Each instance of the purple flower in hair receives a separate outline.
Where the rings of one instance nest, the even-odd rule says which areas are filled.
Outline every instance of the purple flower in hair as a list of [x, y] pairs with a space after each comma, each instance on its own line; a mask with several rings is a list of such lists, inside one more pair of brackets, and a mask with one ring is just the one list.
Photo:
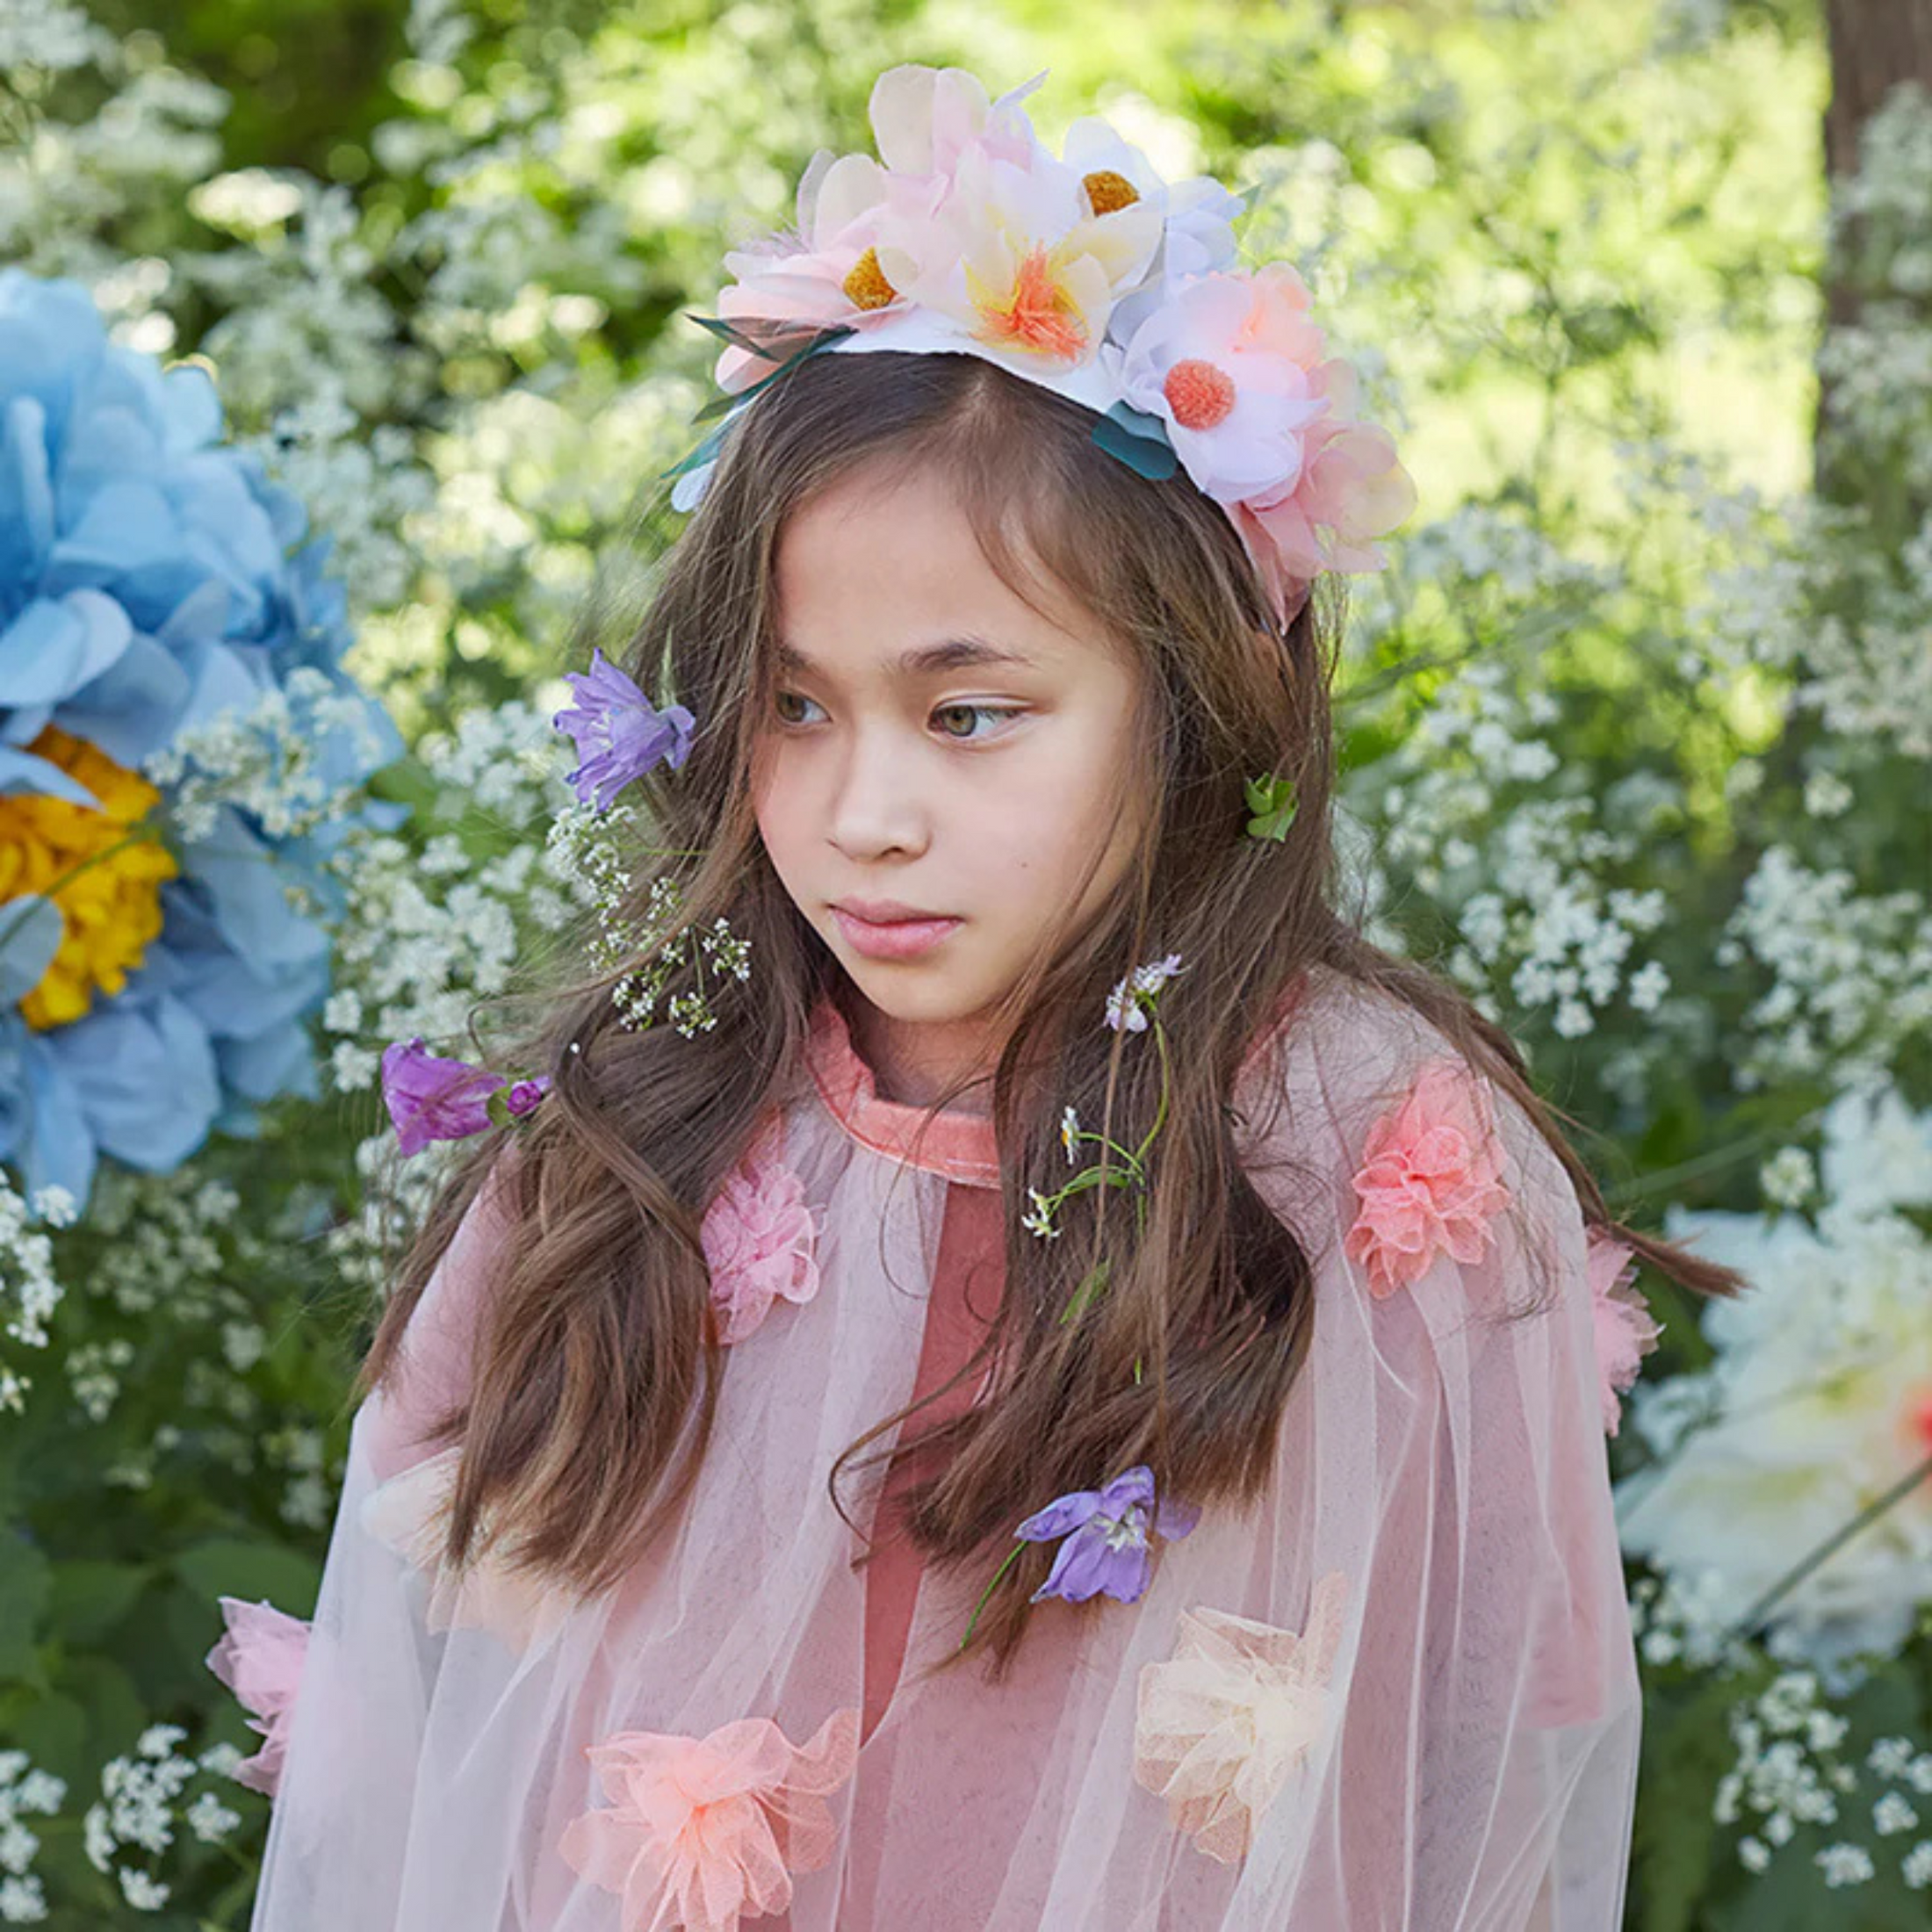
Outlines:
[[484, 1130], [492, 1123], [491, 1098], [503, 1089], [502, 1107], [512, 1117], [529, 1114], [551, 1085], [548, 1075], [509, 1083], [505, 1077], [461, 1061], [430, 1055], [420, 1035], [392, 1044], [384, 1052], [381, 1066], [382, 1090], [404, 1156], [413, 1156], [432, 1142], [459, 1139]]
[[577, 704], [554, 713], [552, 725], [573, 738], [580, 763], [568, 776], [580, 803], [605, 811], [616, 793], [662, 759], [674, 769], [681, 767], [688, 753], [696, 721], [690, 710], [675, 703], [660, 711], [627, 674], [604, 659], [600, 648], [595, 648], [590, 673], [565, 674]]
[[1120, 1602], [1135, 1602], [1145, 1590], [1151, 1573], [1149, 1525], [1164, 1540], [1178, 1540], [1192, 1532], [1201, 1514], [1197, 1507], [1164, 1500], [1156, 1510], [1154, 1477], [1148, 1466], [1135, 1466], [1099, 1490], [1063, 1495], [1021, 1524], [1014, 1533], [1022, 1540], [1042, 1542], [1064, 1537], [1049, 1576], [1030, 1600], [1035, 1603], [1050, 1595], [1078, 1604], [1102, 1592]]

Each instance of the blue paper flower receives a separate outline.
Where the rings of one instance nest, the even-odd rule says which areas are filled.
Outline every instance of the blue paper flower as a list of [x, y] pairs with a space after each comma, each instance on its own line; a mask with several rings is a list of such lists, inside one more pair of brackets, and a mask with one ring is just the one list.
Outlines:
[[1049, 1575], [1029, 1601], [1055, 1597], [1078, 1604], [1102, 1592], [1120, 1602], [1133, 1602], [1145, 1591], [1151, 1572], [1150, 1526], [1165, 1541], [1185, 1538], [1199, 1522], [1199, 1508], [1165, 1500], [1155, 1510], [1155, 1482], [1150, 1468], [1141, 1464], [1114, 1479], [1100, 1490], [1075, 1492], [1061, 1496], [1021, 1524], [1014, 1533], [1021, 1540], [1040, 1542], [1064, 1537]]
[[628, 675], [605, 660], [595, 647], [589, 674], [566, 674], [577, 705], [555, 713], [552, 725], [573, 738], [580, 763], [568, 776], [580, 803], [605, 811], [618, 790], [662, 760], [676, 769], [688, 757], [696, 721], [691, 711], [675, 703], [660, 712]]
[[[304, 1017], [327, 996], [330, 972], [328, 921], [343, 900], [324, 862], [353, 827], [350, 818], [291, 837], [227, 803], [189, 834], [168, 837], [169, 789], [138, 776], [146, 761], [226, 710], [249, 710], [301, 667], [316, 674], [343, 714], [311, 738], [314, 776], [332, 787], [354, 783], [403, 751], [394, 724], [340, 668], [350, 636], [342, 587], [323, 575], [330, 539], [306, 543], [306, 511], [246, 452], [220, 445], [222, 408], [208, 374], [112, 345], [84, 288], [0, 270], [0, 850], [47, 865], [40, 839], [63, 806], [65, 832], [143, 835], [105, 856], [51, 900], [18, 883], [32, 870], [17, 862], [0, 919], [0, 1149], [32, 1187], [57, 1182], [84, 1201], [101, 1155], [155, 1172], [176, 1166], [215, 1131], [254, 1133], [262, 1102], [320, 1090]], [[120, 878], [112, 957], [89, 957], [54, 997], [61, 954], [87, 942], [80, 896], [112, 886], [125, 853], [143, 856], [147, 883]], [[368, 803], [354, 817], [393, 828], [407, 808]], [[288, 887], [305, 887], [320, 917], [291, 907]]]

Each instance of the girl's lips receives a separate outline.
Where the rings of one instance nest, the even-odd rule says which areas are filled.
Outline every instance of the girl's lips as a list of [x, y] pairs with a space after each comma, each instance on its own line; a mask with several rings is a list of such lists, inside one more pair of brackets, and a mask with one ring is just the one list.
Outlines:
[[956, 918], [922, 919], [876, 923], [861, 919], [840, 907], [831, 908], [848, 943], [863, 956], [884, 960], [902, 960], [914, 957], [934, 947], [963, 921]]

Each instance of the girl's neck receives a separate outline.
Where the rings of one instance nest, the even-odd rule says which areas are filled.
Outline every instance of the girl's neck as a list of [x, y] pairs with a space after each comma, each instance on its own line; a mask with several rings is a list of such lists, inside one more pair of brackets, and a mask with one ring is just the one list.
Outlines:
[[876, 1091], [883, 1098], [912, 1106], [931, 1106], [957, 1077], [976, 1075], [977, 1083], [954, 1097], [947, 1110], [978, 1115], [991, 1115], [992, 1072], [998, 1056], [999, 1041], [989, 1027], [970, 1018], [958, 1021], [918, 1022], [896, 1020], [854, 994], [843, 1002], [854, 1047], [873, 1072]]

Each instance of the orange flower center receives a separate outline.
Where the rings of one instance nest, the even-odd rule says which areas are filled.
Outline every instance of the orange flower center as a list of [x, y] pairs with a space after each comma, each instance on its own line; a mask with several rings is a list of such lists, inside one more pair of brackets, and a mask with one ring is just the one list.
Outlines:
[[869, 247], [845, 278], [841, 285], [843, 293], [856, 308], [867, 311], [883, 308], [897, 299], [898, 293], [881, 270], [876, 248]]
[[[118, 994], [162, 926], [159, 886], [180, 869], [175, 859], [156, 839], [129, 836], [161, 797], [156, 789], [89, 743], [49, 724], [27, 749], [72, 775], [103, 803], [98, 811], [47, 796], [22, 792], [0, 795], [0, 903], [34, 894], [47, 897], [61, 909], [63, 939], [40, 984], [19, 1002], [22, 1016], [37, 1031], [70, 1023], [88, 1012], [97, 991]], [[11, 917], [0, 904], [0, 924]]]
[[1088, 173], [1082, 179], [1093, 214], [1099, 217], [1133, 205], [1141, 199], [1138, 191], [1126, 177], [1116, 171], [1109, 169]]
[[1235, 381], [1216, 365], [1201, 358], [1184, 358], [1169, 370], [1163, 385], [1163, 393], [1177, 423], [1193, 431], [1214, 429], [1230, 414], [1236, 398]]
[[1085, 327], [1055, 275], [1046, 246], [1032, 249], [1020, 263], [1010, 298], [1006, 301], [981, 302], [984, 335], [989, 341], [1041, 351], [1061, 360], [1077, 361], [1085, 346]]

